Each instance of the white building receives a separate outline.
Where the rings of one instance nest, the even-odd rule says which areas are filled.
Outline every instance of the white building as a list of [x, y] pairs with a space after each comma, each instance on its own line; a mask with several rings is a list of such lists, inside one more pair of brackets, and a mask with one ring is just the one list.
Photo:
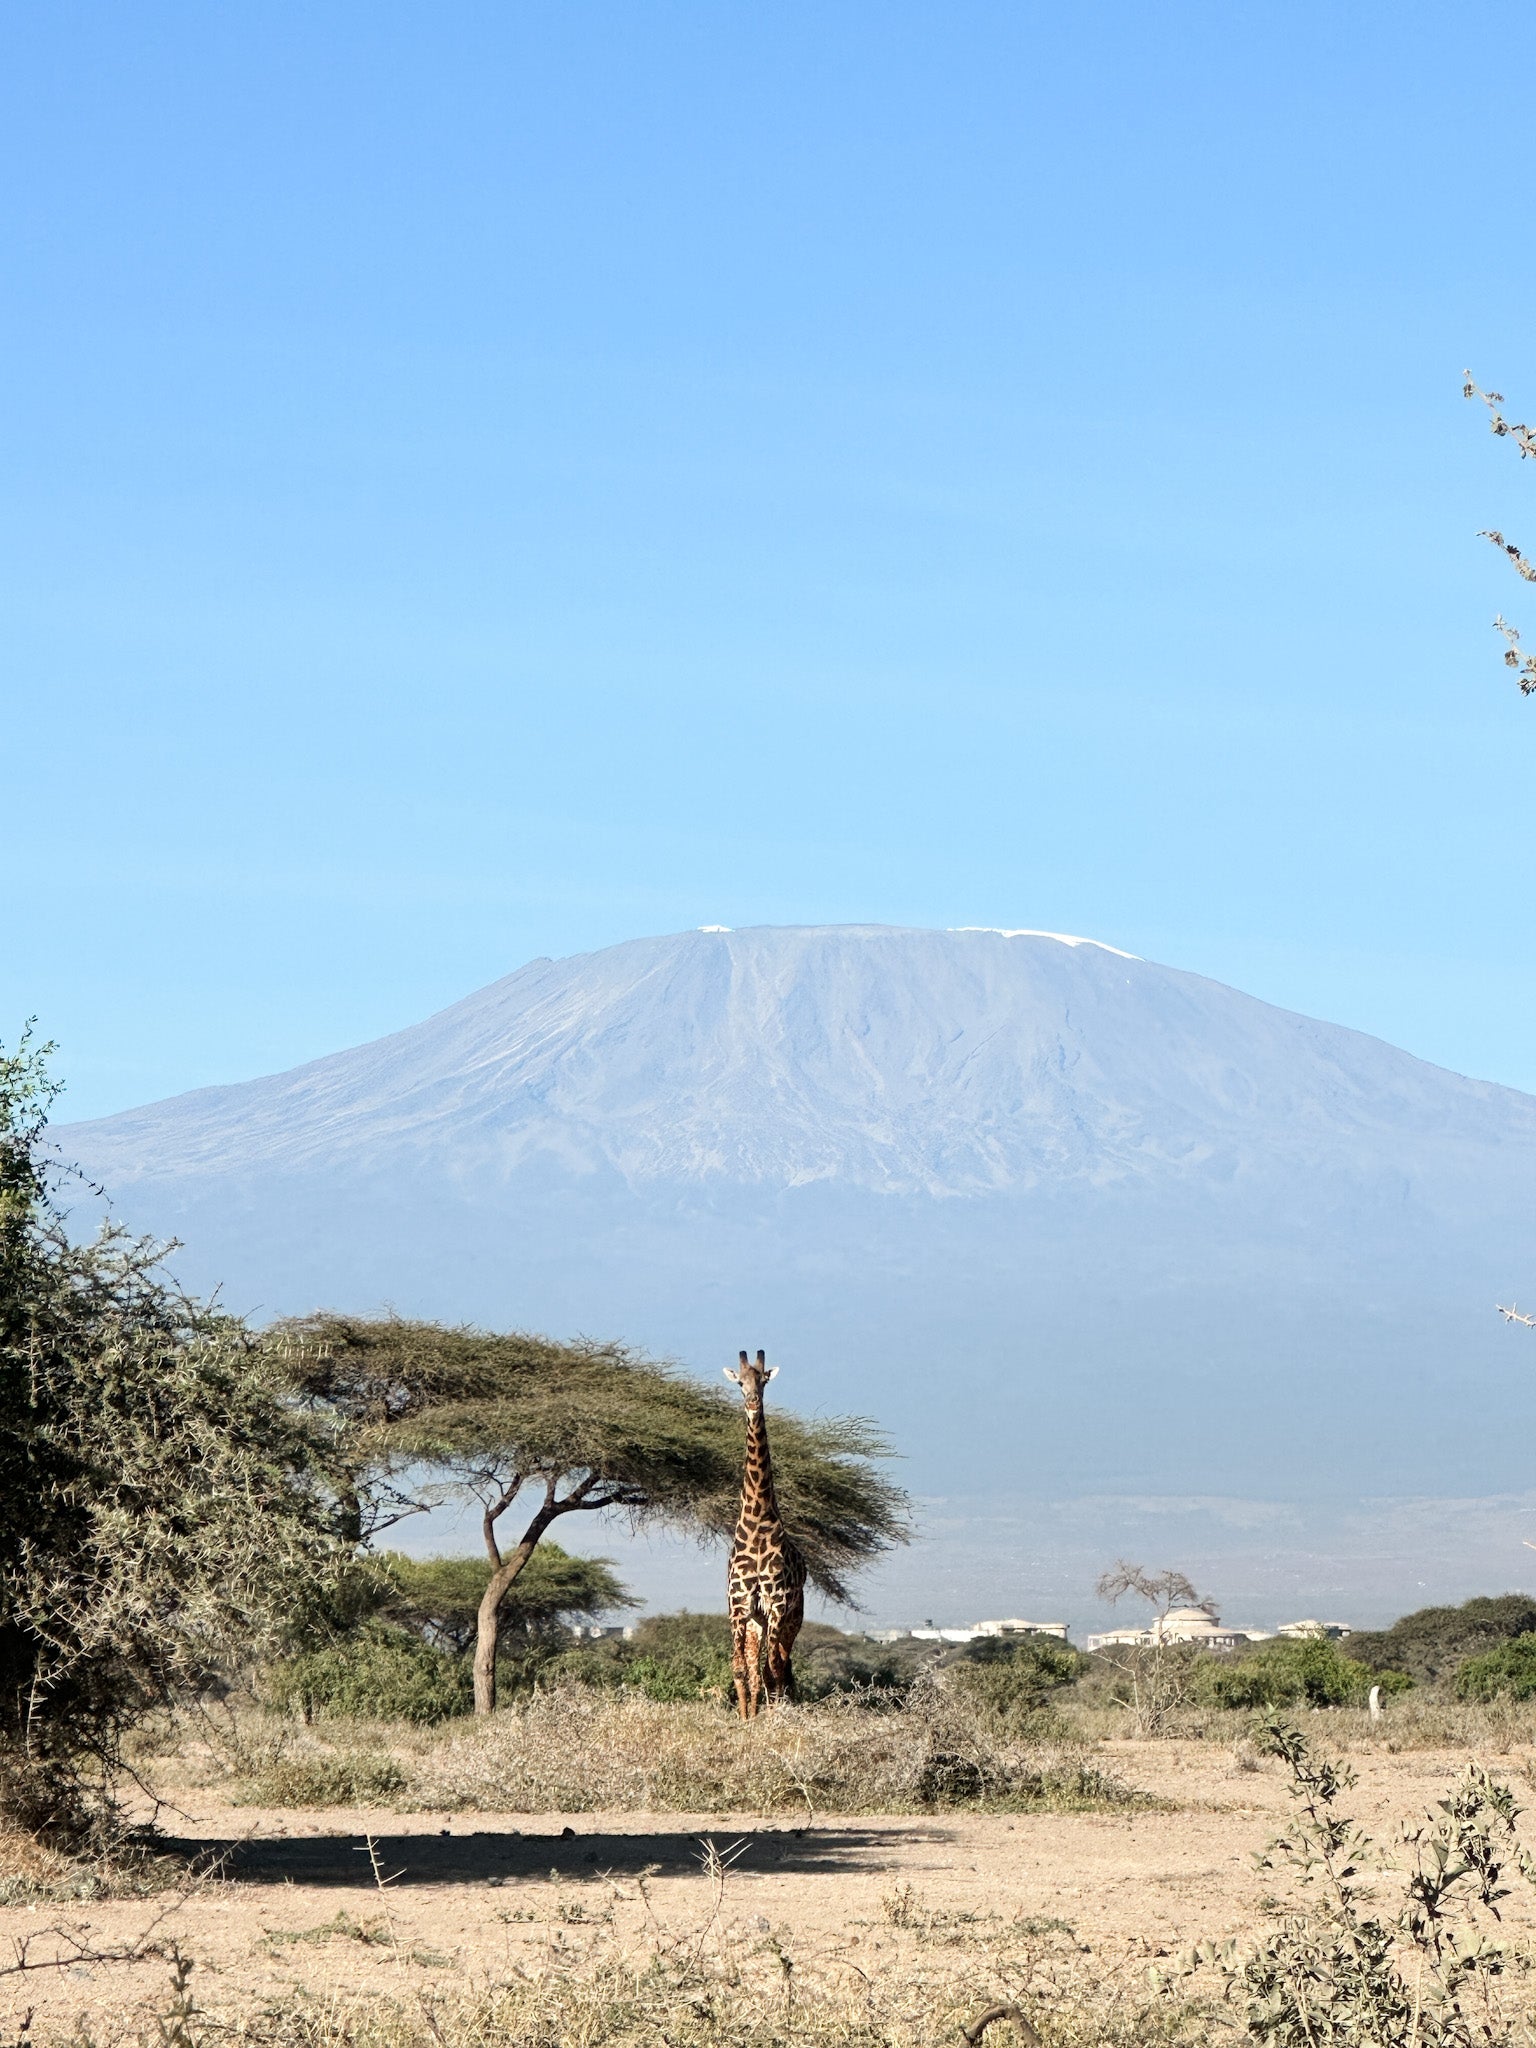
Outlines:
[[1058, 1621], [1044, 1622], [1031, 1621], [1018, 1618], [980, 1621], [972, 1625], [972, 1634], [977, 1637], [1023, 1635], [1044, 1635], [1066, 1642], [1068, 1635], [1068, 1623]]
[[1068, 1640], [1068, 1623], [1056, 1621], [1042, 1623], [1016, 1618], [983, 1620], [959, 1627], [938, 1627], [931, 1620], [918, 1627], [874, 1631], [874, 1640], [889, 1642], [912, 1640], [966, 1644], [984, 1637], [1045, 1636], [1064, 1642]]
[[1148, 1625], [1091, 1633], [1085, 1640], [1089, 1652], [1112, 1647], [1151, 1647], [1163, 1643], [1188, 1643], [1227, 1655], [1248, 1645], [1279, 1637], [1295, 1639], [1322, 1637], [1338, 1640], [1352, 1633], [1348, 1625], [1307, 1620], [1282, 1625], [1276, 1630], [1226, 1627], [1209, 1604], [1174, 1608]]
[[1150, 1647], [1174, 1643], [1186, 1643], [1228, 1655], [1251, 1640], [1249, 1632], [1224, 1627], [1219, 1617], [1209, 1605], [1173, 1607], [1163, 1616], [1140, 1628], [1132, 1627], [1094, 1633], [1086, 1637], [1086, 1647], [1091, 1652], [1110, 1647]]

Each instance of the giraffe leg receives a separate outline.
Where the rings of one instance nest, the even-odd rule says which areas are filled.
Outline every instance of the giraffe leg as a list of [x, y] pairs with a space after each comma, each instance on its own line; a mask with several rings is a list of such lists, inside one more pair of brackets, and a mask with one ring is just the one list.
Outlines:
[[750, 1619], [744, 1617], [732, 1617], [732, 1670], [739, 1715], [744, 1720], [751, 1718], [753, 1709], [750, 1703], [749, 1671], [753, 1660], [749, 1656]]
[[762, 1656], [764, 1637], [764, 1625], [755, 1614], [746, 1625], [746, 1644], [749, 1690], [749, 1708], [747, 1718], [755, 1718], [759, 1711], [762, 1692]]
[[782, 1609], [771, 1623], [768, 1636], [766, 1687], [768, 1704], [777, 1705], [794, 1699], [794, 1686], [791, 1653], [804, 1619], [804, 1598], [802, 1589], [796, 1589], [785, 1601]]

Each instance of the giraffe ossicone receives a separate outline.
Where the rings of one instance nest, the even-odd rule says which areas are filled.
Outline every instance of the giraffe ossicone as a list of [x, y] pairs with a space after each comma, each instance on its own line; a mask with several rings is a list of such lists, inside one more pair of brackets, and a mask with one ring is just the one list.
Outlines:
[[728, 1562], [728, 1601], [732, 1638], [732, 1667], [739, 1712], [743, 1720], [756, 1717], [760, 1700], [771, 1706], [793, 1697], [792, 1648], [804, 1619], [805, 1560], [785, 1531], [775, 1495], [763, 1399], [764, 1389], [779, 1368], [767, 1366], [761, 1349], [752, 1363], [742, 1350], [737, 1368], [725, 1367], [725, 1375], [741, 1387], [746, 1419], [746, 1445], [740, 1506]]

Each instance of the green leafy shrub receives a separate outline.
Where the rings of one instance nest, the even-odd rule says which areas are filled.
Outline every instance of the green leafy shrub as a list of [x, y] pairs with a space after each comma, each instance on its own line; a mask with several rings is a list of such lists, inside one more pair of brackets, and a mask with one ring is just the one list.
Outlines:
[[469, 1711], [474, 1699], [468, 1662], [429, 1645], [408, 1630], [374, 1619], [346, 1638], [300, 1654], [268, 1668], [264, 1688], [273, 1706], [302, 1715], [302, 1719], [357, 1718], [432, 1723]]
[[[725, 1614], [683, 1612], [645, 1618], [627, 1638], [611, 1637], [577, 1643], [550, 1631], [531, 1633], [526, 1647], [501, 1665], [503, 1685], [526, 1692], [531, 1686], [575, 1683], [607, 1690], [626, 1687], [658, 1700], [718, 1699], [734, 1709], [730, 1621]], [[903, 1661], [900, 1651], [813, 1621], [804, 1626], [793, 1652], [797, 1698], [805, 1704], [845, 1693], [902, 1693], [930, 1657]]]
[[820, 1623], [807, 1622], [797, 1640], [794, 1652], [794, 1668], [797, 1699], [810, 1703], [843, 1694], [884, 1694], [894, 1699], [903, 1694], [921, 1672], [935, 1661], [932, 1645], [907, 1643], [885, 1644]]
[[732, 1688], [730, 1622], [726, 1615], [681, 1611], [675, 1614], [646, 1617], [627, 1637], [609, 1637], [565, 1647], [533, 1665], [533, 1675], [540, 1686], [579, 1684], [607, 1690], [626, 1688], [658, 1701], [725, 1700]]
[[1086, 1666], [1086, 1659], [1068, 1645], [1044, 1636], [1024, 1638], [981, 1638], [967, 1647], [964, 1657], [949, 1669], [949, 1679], [983, 1714], [995, 1731], [1009, 1736], [1043, 1733], [1053, 1697], [1076, 1681]]
[[1486, 1701], [1501, 1696], [1521, 1700], [1536, 1696], [1536, 1632], [1528, 1632], [1462, 1664], [1456, 1675], [1455, 1690], [1464, 1699]]
[[1429, 1607], [1405, 1615], [1384, 1631], [1355, 1633], [1348, 1640], [1349, 1655], [1376, 1671], [1387, 1669], [1403, 1671], [1419, 1682], [1429, 1682], [1452, 1673], [1462, 1663], [1526, 1633], [1536, 1632], [1536, 1601], [1524, 1594], [1473, 1597], [1458, 1607]]
[[1200, 1659], [1191, 1684], [1195, 1697], [1218, 1707], [1264, 1710], [1295, 1703], [1310, 1706], [1356, 1706], [1365, 1704], [1371, 1685], [1378, 1684], [1384, 1692], [1402, 1691], [1413, 1683], [1403, 1673], [1377, 1672], [1343, 1652], [1336, 1641], [1319, 1635], [1261, 1643], [1229, 1664], [1209, 1655]]
[[629, 1652], [623, 1667], [623, 1682], [655, 1700], [666, 1701], [726, 1698], [732, 1687], [730, 1622], [725, 1615], [684, 1613], [650, 1617], [640, 1623], [626, 1646]]

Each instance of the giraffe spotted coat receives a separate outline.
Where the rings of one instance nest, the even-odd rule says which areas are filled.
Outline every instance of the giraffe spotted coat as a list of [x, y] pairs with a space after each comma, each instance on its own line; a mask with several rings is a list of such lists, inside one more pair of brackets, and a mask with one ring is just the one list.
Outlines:
[[761, 1697], [771, 1706], [794, 1696], [791, 1651], [804, 1619], [805, 1561], [785, 1531], [776, 1500], [763, 1402], [765, 1385], [778, 1368], [767, 1368], [762, 1350], [752, 1364], [743, 1350], [738, 1369], [726, 1368], [726, 1375], [740, 1385], [746, 1414], [746, 1445], [740, 1509], [728, 1560], [728, 1604], [732, 1637], [732, 1669], [739, 1711], [743, 1719], [755, 1718]]

